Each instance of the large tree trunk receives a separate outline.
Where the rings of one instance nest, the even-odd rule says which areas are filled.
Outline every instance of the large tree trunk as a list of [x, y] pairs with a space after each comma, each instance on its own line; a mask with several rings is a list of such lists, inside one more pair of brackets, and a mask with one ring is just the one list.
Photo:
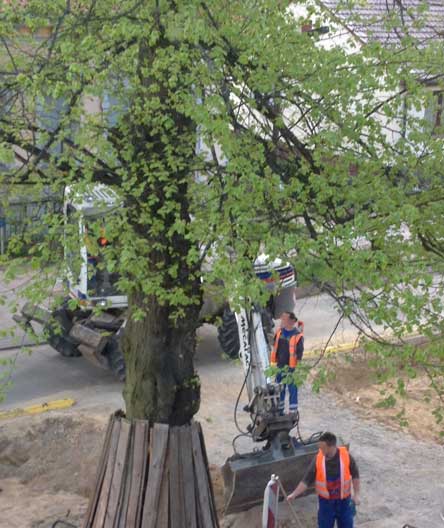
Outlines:
[[[129, 297], [129, 314], [123, 345], [126, 367], [126, 384], [124, 390], [127, 417], [131, 419], [143, 419], [180, 426], [188, 423], [200, 406], [200, 383], [193, 366], [199, 313], [202, 302], [200, 275], [200, 263], [189, 255], [198, 252], [198, 244], [189, 236], [188, 227], [192, 222], [188, 192], [195, 168], [195, 149], [197, 126], [183, 110], [178, 93], [190, 93], [194, 87], [186, 74], [191, 64], [181, 64], [182, 75], [177, 86], [169, 84], [170, 75], [176, 75], [176, 64], [165, 60], [164, 51], [178, 45], [167, 38], [161, 15], [169, 15], [170, 6], [166, 3], [164, 13], [156, 9], [152, 21], [159, 35], [155, 43], [144, 39], [139, 43], [138, 96], [126, 119], [131, 139], [131, 177], [133, 186], [126, 197], [129, 221], [137, 236], [148, 251], [144, 256], [148, 272], [142, 280], [137, 276], [133, 292]], [[142, 293], [144, 281], [152, 287], [149, 295]], [[127, 166], [127, 160], [123, 157], [121, 166]], [[150, 107], [153, 100], [159, 102]], [[140, 101], [146, 101], [147, 108]]]
[[127, 417], [131, 419], [137, 418], [174, 425], [185, 425], [198, 410], [200, 402], [200, 382], [192, 364], [196, 345], [196, 328], [199, 309], [193, 306], [188, 309], [189, 319], [172, 320], [167, 308], [158, 304], [154, 298], [144, 299], [142, 295], [136, 294], [130, 298], [130, 313], [139, 308], [143, 308], [146, 314], [142, 320], [135, 321], [130, 315], [125, 331], [124, 344], [124, 352], [126, 364], [126, 379], [124, 391]]

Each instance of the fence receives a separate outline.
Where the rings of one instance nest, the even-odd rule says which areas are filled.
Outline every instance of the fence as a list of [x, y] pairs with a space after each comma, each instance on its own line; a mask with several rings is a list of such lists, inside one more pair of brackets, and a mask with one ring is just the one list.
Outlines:
[[[38, 195], [33, 193], [27, 196], [23, 193], [7, 199], [7, 204], [0, 208], [0, 255], [5, 254], [9, 242], [13, 237], [23, 241], [29, 234], [31, 242], [37, 242], [43, 239], [48, 230], [47, 225], [42, 223], [43, 217], [49, 213], [55, 213], [61, 211], [62, 205], [62, 201], [61, 196], [45, 191]], [[3, 202], [6, 201], [4, 197]]]

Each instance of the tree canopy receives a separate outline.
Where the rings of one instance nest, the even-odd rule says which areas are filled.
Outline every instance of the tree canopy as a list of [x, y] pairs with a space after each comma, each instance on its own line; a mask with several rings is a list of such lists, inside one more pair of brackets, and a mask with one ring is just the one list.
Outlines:
[[[143, 320], [147, 314], [169, 322], [159, 332], [168, 333], [172, 325], [186, 324], [195, 331], [202, 297], [201, 284], [222, 280], [228, 297], [236, 301], [264, 296], [251, 265], [259, 253], [288, 260], [295, 266], [300, 282], [315, 283], [335, 297], [341, 314], [351, 319], [366, 336], [378, 339], [382, 327], [400, 337], [413, 331], [432, 336], [442, 333], [444, 210], [442, 124], [426, 120], [423, 110], [435, 101], [430, 87], [442, 84], [443, 45], [437, 39], [425, 45], [408, 33], [398, 42], [383, 46], [378, 40], [359, 41], [351, 34], [343, 35], [343, 28], [319, 2], [262, 0], [112, 0], [56, 1], [32, 0], [3, 5], [0, 16], [1, 60], [0, 156], [5, 166], [0, 178], [6, 195], [22, 184], [59, 193], [74, 183], [81, 191], [99, 182], [116, 188], [123, 203], [106, 223], [106, 236], [112, 243], [105, 251], [107, 269], [120, 272], [120, 288], [128, 294], [133, 318]], [[35, 265], [60, 259], [61, 215], [52, 215], [44, 221], [44, 242], [32, 246], [31, 258]], [[442, 373], [444, 358], [439, 348], [426, 358], [421, 350], [403, 348], [406, 362]], [[331, 30], [326, 34], [317, 30], [326, 24]], [[414, 14], [421, 25], [422, 7]], [[300, 30], [309, 22], [311, 31]]]

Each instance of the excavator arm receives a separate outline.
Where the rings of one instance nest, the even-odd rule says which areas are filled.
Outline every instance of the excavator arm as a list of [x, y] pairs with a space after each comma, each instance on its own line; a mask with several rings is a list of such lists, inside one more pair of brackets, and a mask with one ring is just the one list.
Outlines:
[[292, 413], [281, 416], [279, 410], [280, 393], [283, 387], [265, 375], [269, 365], [269, 347], [262, 324], [261, 312], [253, 307], [248, 313], [243, 308], [236, 316], [238, 324], [240, 346], [239, 355], [245, 375], [247, 392], [249, 402], [243, 409], [249, 413], [252, 421], [248, 428], [254, 442], [262, 442], [275, 443], [288, 442], [288, 433], [296, 426], [298, 419], [298, 413]]
[[263, 444], [251, 452], [241, 454], [237, 452], [226, 461], [222, 468], [225, 491], [225, 513], [232, 513], [245, 510], [262, 503], [264, 491], [271, 474], [278, 474], [286, 489], [293, 489], [302, 478], [309, 464], [318, 450], [318, 435], [314, 435], [306, 442], [291, 436], [291, 432], [298, 424], [299, 416], [298, 412], [281, 415], [279, 411], [279, 403], [282, 386], [266, 376], [266, 372], [269, 365], [269, 347], [264, 333], [260, 311], [253, 307], [249, 310], [240, 310], [236, 315], [238, 326], [240, 347], [239, 356], [244, 370], [248, 401], [243, 410], [250, 414], [251, 421], [247, 429], [252, 441]]

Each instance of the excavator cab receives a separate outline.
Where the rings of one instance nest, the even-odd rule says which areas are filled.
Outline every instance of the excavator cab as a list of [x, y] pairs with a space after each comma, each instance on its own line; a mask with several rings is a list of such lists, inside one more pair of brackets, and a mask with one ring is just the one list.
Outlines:
[[[73, 233], [78, 233], [79, 244], [71, 244], [65, 237], [65, 259], [68, 270], [69, 293], [72, 298], [77, 299], [85, 306], [97, 306], [112, 308], [127, 308], [127, 297], [119, 292], [117, 285], [119, 278], [118, 273], [109, 272], [103, 265], [103, 251], [110, 243], [106, 236], [106, 220], [119, 205], [119, 197], [111, 188], [99, 184], [92, 187], [80, 196], [68, 189], [65, 195], [64, 212], [66, 231]], [[92, 226], [101, 226], [96, 234]]]

